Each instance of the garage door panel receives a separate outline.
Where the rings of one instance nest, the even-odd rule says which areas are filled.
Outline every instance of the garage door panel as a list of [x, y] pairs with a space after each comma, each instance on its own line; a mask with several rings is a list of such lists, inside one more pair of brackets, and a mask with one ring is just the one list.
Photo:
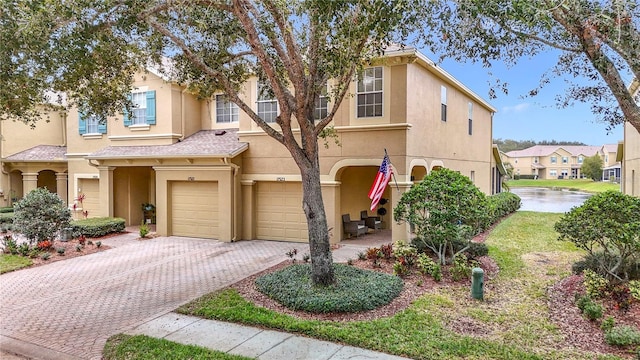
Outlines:
[[171, 218], [172, 230], [172, 234], [179, 236], [211, 238], [217, 238], [219, 229], [218, 187], [216, 182], [173, 182], [171, 186], [172, 220]]
[[308, 235], [306, 218], [302, 209], [302, 188], [300, 183], [264, 182], [258, 182], [257, 205], [257, 224], [256, 228], [257, 238], [267, 240], [296, 241], [308, 241]]

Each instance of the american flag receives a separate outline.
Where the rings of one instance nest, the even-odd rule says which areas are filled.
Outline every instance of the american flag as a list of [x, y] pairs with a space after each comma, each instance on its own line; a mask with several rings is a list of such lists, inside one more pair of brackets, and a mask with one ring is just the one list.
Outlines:
[[392, 172], [391, 165], [387, 154], [386, 153], [381, 164], [375, 179], [369, 192], [368, 196], [372, 201], [370, 209], [372, 212], [378, 204], [387, 185], [390, 180]]

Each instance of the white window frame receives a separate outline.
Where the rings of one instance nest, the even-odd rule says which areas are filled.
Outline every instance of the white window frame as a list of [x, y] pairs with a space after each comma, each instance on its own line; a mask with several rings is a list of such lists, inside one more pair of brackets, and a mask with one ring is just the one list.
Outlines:
[[564, 164], [568, 164], [569, 162], [569, 158], [567, 156], [563, 156], [562, 159], [562, 163]]
[[557, 177], [557, 170], [553, 169], [554, 170], [550, 170], [549, 173], [550, 176]]
[[550, 163], [552, 164], [556, 164], [557, 162], [557, 157], [555, 156], [551, 156], [550, 159]]
[[356, 117], [361, 118], [382, 117], [384, 113], [384, 70], [382, 66], [378, 66], [365, 69], [358, 80], [356, 86]]
[[216, 123], [220, 124], [223, 123], [237, 123], [239, 116], [239, 107], [234, 103], [228, 100], [224, 94], [219, 94], [215, 96], [216, 104]]
[[131, 125], [147, 125], [147, 121], [146, 117], [147, 113], [147, 100], [146, 95], [147, 91], [133, 91], [131, 94], [131, 100], [133, 104], [132, 112], [130, 116]]
[[443, 85], [441, 85], [441, 121], [446, 122], [447, 120], [447, 88]]
[[[268, 97], [268, 95], [261, 92], [264, 87], [269, 87], [269, 85], [258, 80], [257, 93], [257, 115], [267, 123], [274, 123], [279, 113], [279, 105], [277, 99]], [[267, 105], [271, 108], [266, 109]], [[275, 107], [275, 112], [274, 109], [274, 105]], [[266, 116], [269, 115], [269, 117]]]
[[569, 172], [568, 169], [563, 169], [561, 170], [561, 174], [564, 178], [565, 177], [569, 176]]
[[323, 90], [321, 93], [316, 99], [314, 103], [314, 120], [316, 121], [324, 119], [328, 115], [329, 111], [328, 110], [329, 98], [327, 94], [327, 84], [325, 83]]
[[578, 159], [578, 164], [582, 164], [584, 160], [584, 157], [583, 156], [579, 156]]
[[470, 102], [468, 104], [468, 135], [473, 135], [473, 104], [474, 103]]
[[97, 116], [93, 115], [85, 118], [85, 121], [86, 131], [85, 135], [90, 134], [88, 135], [100, 134], [99, 127], [99, 119]]

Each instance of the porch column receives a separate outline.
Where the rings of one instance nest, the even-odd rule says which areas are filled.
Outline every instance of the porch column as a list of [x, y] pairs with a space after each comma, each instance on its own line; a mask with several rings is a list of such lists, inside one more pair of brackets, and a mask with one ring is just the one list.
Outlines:
[[389, 220], [390, 225], [391, 223], [392, 235], [392, 241], [404, 240], [410, 242], [410, 227], [408, 223], [403, 223], [399, 224], [393, 220], [393, 210], [397, 206], [402, 195], [410, 189], [413, 183], [402, 183], [398, 182], [397, 185], [399, 191], [396, 190], [396, 184], [394, 183], [389, 185], [393, 185], [393, 191], [391, 191], [391, 206], [388, 212]]
[[241, 180], [242, 202], [242, 232], [241, 239], [246, 240], [251, 240], [256, 238], [255, 227], [256, 217], [255, 194], [256, 182], [252, 180]]
[[114, 217], [114, 211], [113, 196], [114, 192], [113, 185], [113, 171], [116, 167], [102, 166], [98, 166], [99, 174], [99, 216], [106, 217]]
[[340, 190], [341, 182], [336, 182], [332, 181], [330, 182], [322, 182], [321, 187], [325, 211], [327, 219], [327, 225], [329, 230], [330, 242], [332, 244], [338, 243], [341, 241], [342, 229], [342, 223], [341, 214], [339, 213], [340, 203]]
[[22, 173], [23, 185], [23, 193], [25, 197], [30, 191], [31, 191], [37, 188], [38, 173]]
[[63, 201], [66, 206], [68, 202], [68, 177], [67, 173], [56, 173], [56, 179], [57, 191], [58, 195]]

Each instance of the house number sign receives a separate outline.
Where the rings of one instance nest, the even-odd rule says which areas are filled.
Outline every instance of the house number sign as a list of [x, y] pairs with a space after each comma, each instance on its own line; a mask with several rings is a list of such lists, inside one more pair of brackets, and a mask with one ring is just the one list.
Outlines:
[[276, 181], [283, 182], [285, 181], [285, 177], [278, 177], [277, 176]]
[[195, 177], [188, 177], [187, 180], [190, 181], [195, 181]]

